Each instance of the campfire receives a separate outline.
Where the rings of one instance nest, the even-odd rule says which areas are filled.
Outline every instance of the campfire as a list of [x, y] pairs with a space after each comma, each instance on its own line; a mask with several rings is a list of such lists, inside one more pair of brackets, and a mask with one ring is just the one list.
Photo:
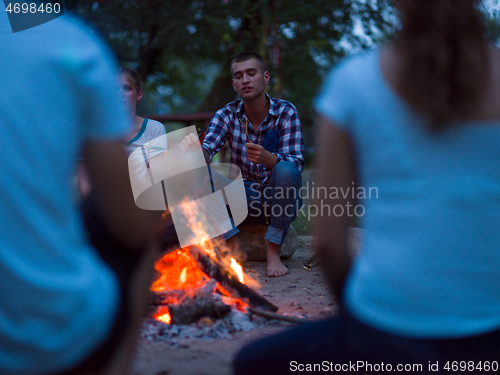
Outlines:
[[196, 237], [197, 245], [177, 249], [164, 255], [154, 264], [158, 276], [151, 285], [152, 301], [151, 317], [166, 324], [190, 324], [203, 319], [213, 320], [222, 318], [234, 309], [241, 312], [246, 312], [248, 308], [252, 307], [271, 312], [278, 311], [277, 307], [256, 293], [252, 288], [259, 289], [259, 284], [244, 273], [242, 267], [234, 258], [229, 255], [229, 249], [223, 244], [210, 240], [199, 223], [193, 220], [193, 215], [186, 215], [190, 220], [189, 227]]

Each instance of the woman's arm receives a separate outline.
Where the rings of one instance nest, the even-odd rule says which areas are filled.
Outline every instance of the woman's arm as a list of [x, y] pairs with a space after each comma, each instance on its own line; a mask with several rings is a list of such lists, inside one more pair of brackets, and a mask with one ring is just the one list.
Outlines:
[[[316, 243], [316, 251], [320, 258], [322, 267], [326, 273], [327, 278], [339, 303], [342, 304], [342, 294], [344, 283], [350, 267], [351, 259], [348, 247], [348, 230], [352, 223], [353, 218], [347, 215], [347, 204], [353, 205], [351, 190], [356, 188], [355, 169], [352, 144], [349, 135], [340, 129], [333, 123], [320, 116], [317, 121], [318, 129], [316, 147], [316, 185], [319, 193], [319, 188], [325, 187], [327, 192], [326, 197], [324, 193], [320, 194], [322, 199], [316, 199], [315, 204], [320, 214], [314, 222], [314, 232]], [[335, 186], [339, 190], [338, 199], [333, 199], [335, 194], [330, 194]], [[342, 213], [339, 207], [334, 211], [335, 205], [342, 205], [343, 216], [337, 216], [333, 213]], [[341, 188], [344, 192], [349, 191], [344, 199]], [[349, 209], [352, 215], [353, 207]]]

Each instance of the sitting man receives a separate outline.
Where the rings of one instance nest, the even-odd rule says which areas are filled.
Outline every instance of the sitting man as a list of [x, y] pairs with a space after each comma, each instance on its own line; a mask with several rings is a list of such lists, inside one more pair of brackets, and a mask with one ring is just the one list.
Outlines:
[[[270, 79], [270, 74], [266, 70], [264, 61], [261, 55], [252, 51], [245, 51], [236, 55], [231, 62], [232, 86], [241, 98], [231, 102], [215, 113], [207, 129], [202, 146], [207, 164], [228, 140], [232, 163], [241, 169], [245, 185], [248, 209], [248, 216], [241, 225], [246, 226], [258, 224], [269, 224], [265, 238], [268, 242], [267, 255], [267, 276], [282, 276], [288, 273], [288, 269], [282, 264], [280, 257], [281, 247], [291, 222], [296, 218], [301, 205], [299, 190], [302, 184], [301, 172], [304, 166], [304, 147], [300, 121], [296, 108], [289, 102], [269, 97], [264, 90]], [[234, 228], [223, 236], [232, 250], [236, 252], [241, 251], [241, 243], [237, 235], [238, 229]], [[194, 137], [185, 141], [193, 144], [199, 141]]]

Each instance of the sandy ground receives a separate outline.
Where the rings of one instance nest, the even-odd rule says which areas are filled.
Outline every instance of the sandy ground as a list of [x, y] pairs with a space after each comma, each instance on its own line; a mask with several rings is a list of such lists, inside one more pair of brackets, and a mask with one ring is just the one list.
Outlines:
[[[247, 343], [254, 340], [294, 326], [287, 323], [283, 323], [273, 326], [267, 326], [249, 331], [232, 333], [229, 339], [219, 340], [185, 339], [179, 340], [175, 346], [167, 342], [158, 342], [141, 339], [135, 353], [133, 368], [133, 375], [231, 375], [231, 361], [237, 351]], [[259, 293], [280, 308], [277, 313], [310, 320], [319, 319], [335, 313], [335, 307], [332, 296], [318, 266], [313, 267], [309, 272], [303, 268], [305, 263], [312, 255], [311, 244], [312, 236], [299, 236], [299, 248], [293, 256], [283, 263], [289, 268], [289, 274], [283, 277], [273, 278], [266, 277], [266, 262], [247, 262], [244, 266], [244, 271], [259, 282], [261, 286]]]

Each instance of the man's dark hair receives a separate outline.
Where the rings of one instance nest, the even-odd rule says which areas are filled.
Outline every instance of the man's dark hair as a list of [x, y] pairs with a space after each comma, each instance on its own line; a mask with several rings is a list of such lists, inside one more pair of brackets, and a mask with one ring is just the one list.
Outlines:
[[249, 50], [238, 53], [232, 60], [230, 66], [231, 76], [233, 73], [233, 64], [245, 61], [252, 59], [256, 60], [261, 70], [262, 75], [266, 70], [265, 62], [263, 58], [259, 53]]

